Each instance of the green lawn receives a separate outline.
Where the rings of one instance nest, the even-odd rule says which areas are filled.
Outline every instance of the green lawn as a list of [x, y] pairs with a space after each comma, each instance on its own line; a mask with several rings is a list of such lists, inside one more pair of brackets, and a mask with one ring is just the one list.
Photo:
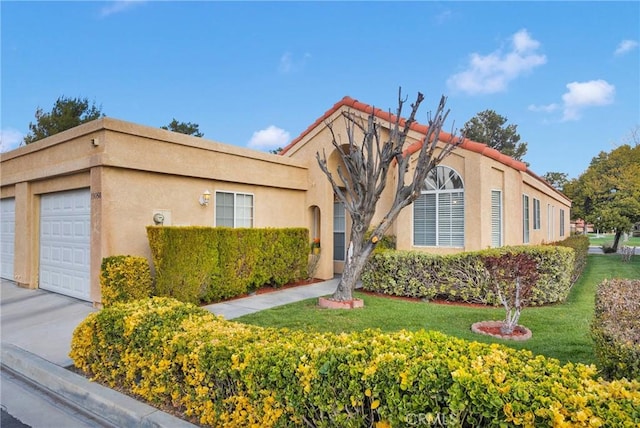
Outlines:
[[452, 336], [489, 343], [498, 342], [517, 348], [527, 348], [535, 353], [557, 358], [564, 362], [594, 363], [594, 357], [589, 328], [593, 313], [595, 287], [605, 278], [619, 277], [640, 278], [640, 257], [636, 256], [632, 263], [623, 263], [618, 255], [590, 255], [584, 274], [574, 286], [566, 303], [543, 307], [525, 308], [519, 322], [531, 329], [534, 337], [522, 343], [491, 338], [473, 333], [470, 329], [472, 323], [484, 320], [500, 320], [504, 315], [503, 310], [492, 308], [473, 308], [421, 302], [412, 302], [357, 293], [357, 297], [364, 298], [366, 308], [354, 310], [333, 310], [319, 309], [316, 305], [316, 298], [268, 310], [238, 318], [237, 321], [255, 325], [326, 332], [338, 332], [362, 330], [366, 328], [378, 328], [385, 331], [429, 329], [441, 331]]
[[[590, 245], [600, 246], [606, 243], [613, 244], [615, 236], [614, 234], [603, 234], [599, 235], [593, 234], [589, 234]], [[622, 236], [620, 241], [619, 246], [625, 245], [640, 247], [640, 237], [633, 237], [629, 236], [629, 240], [626, 242], [622, 242]]]

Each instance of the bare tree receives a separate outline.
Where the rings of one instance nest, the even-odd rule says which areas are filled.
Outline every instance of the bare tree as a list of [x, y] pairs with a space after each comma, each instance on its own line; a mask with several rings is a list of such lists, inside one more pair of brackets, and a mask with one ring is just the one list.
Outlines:
[[[442, 97], [434, 115], [429, 114], [427, 132], [411, 177], [407, 177], [412, 154], [406, 151], [405, 142], [424, 96], [418, 93], [408, 118], [402, 120], [402, 109], [406, 100], [399, 89], [397, 112], [395, 116], [390, 114], [389, 135], [387, 140], [383, 141], [381, 126], [373, 108], [366, 121], [349, 111], [343, 112], [349, 146], [343, 147], [338, 142], [331, 123], [327, 125], [332, 135], [332, 143], [342, 159], [345, 168], [338, 167], [336, 178], [328, 169], [326, 152], [316, 154], [317, 161], [330, 182], [337, 197], [344, 205], [351, 218], [352, 225], [343, 274], [332, 299], [339, 301], [353, 300], [352, 294], [368, 259], [378, 242], [403, 209], [419, 197], [428, 174], [462, 142], [462, 138], [457, 138], [452, 131], [449, 141], [439, 145], [440, 134], [450, 110], [445, 110], [446, 97]], [[375, 225], [369, 238], [365, 240], [365, 233], [370, 229], [379, 199], [387, 184], [387, 176], [394, 160], [397, 168], [397, 178], [393, 203], [379, 224]], [[362, 141], [357, 141], [356, 130], [363, 132]]]

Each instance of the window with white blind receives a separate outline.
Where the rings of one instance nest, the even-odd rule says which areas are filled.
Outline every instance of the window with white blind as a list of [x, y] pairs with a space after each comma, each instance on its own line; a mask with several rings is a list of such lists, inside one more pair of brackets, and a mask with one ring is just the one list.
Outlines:
[[345, 261], [346, 230], [346, 211], [343, 203], [339, 201], [334, 201], [334, 213], [333, 217], [334, 221], [333, 234], [333, 259], [336, 261]]
[[559, 213], [560, 223], [559, 228], [559, 232], [561, 237], [565, 236], [565, 213], [564, 209], [560, 209]]
[[215, 209], [215, 225], [221, 227], [246, 228], [253, 228], [253, 195], [240, 193], [226, 192], [216, 192]]
[[529, 196], [524, 194], [522, 199], [523, 203], [523, 243], [530, 243], [530, 217]]
[[464, 247], [464, 186], [461, 178], [452, 168], [439, 166], [431, 171], [425, 182], [425, 189], [420, 196], [413, 204], [413, 240], [415, 246]]
[[540, 201], [539, 199], [533, 198], [533, 229], [538, 231], [541, 227], [540, 214], [541, 216], [540, 209]]
[[502, 190], [491, 190], [491, 243], [492, 247], [496, 248], [502, 246]]

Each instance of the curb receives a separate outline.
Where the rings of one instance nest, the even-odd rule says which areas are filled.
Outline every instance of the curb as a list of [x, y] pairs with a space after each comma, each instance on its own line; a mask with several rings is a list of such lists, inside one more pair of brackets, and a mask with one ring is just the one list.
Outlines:
[[117, 426], [133, 426], [147, 428], [193, 428], [195, 425], [136, 400], [124, 394], [90, 381], [86, 378], [54, 364], [13, 344], [2, 343], [1, 354], [1, 364], [18, 375], [44, 388], [57, 397], [69, 404], [92, 414]]

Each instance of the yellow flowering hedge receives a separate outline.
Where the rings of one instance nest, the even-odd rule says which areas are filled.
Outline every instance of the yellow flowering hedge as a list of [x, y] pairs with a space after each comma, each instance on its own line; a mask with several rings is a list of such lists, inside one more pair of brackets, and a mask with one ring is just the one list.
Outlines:
[[470, 342], [429, 331], [385, 333], [375, 330], [344, 334], [313, 333], [256, 327], [227, 321], [193, 305], [166, 298], [153, 298], [115, 305], [90, 315], [75, 329], [70, 355], [76, 366], [98, 380], [123, 387], [157, 405], [171, 406], [202, 425], [228, 427], [284, 427], [305, 426], [328, 427], [395, 427], [439, 422], [452, 426], [624, 426], [635, 427], [640, 421], [640, 382], [621, 380], [609, 382], [596, 378], [596, 367], [577, 364], [562, 365], [556, 360], [503, 346]]
[[108, 306], [117, 302], [122, 302], [150, 297], [152, 293], [152, 280], [149, 263], [147, 259], [143, 257], [126, 255], [117, 255], [104, 258], [102, 259], [100, 280], [102, 301], [103, 306]]

